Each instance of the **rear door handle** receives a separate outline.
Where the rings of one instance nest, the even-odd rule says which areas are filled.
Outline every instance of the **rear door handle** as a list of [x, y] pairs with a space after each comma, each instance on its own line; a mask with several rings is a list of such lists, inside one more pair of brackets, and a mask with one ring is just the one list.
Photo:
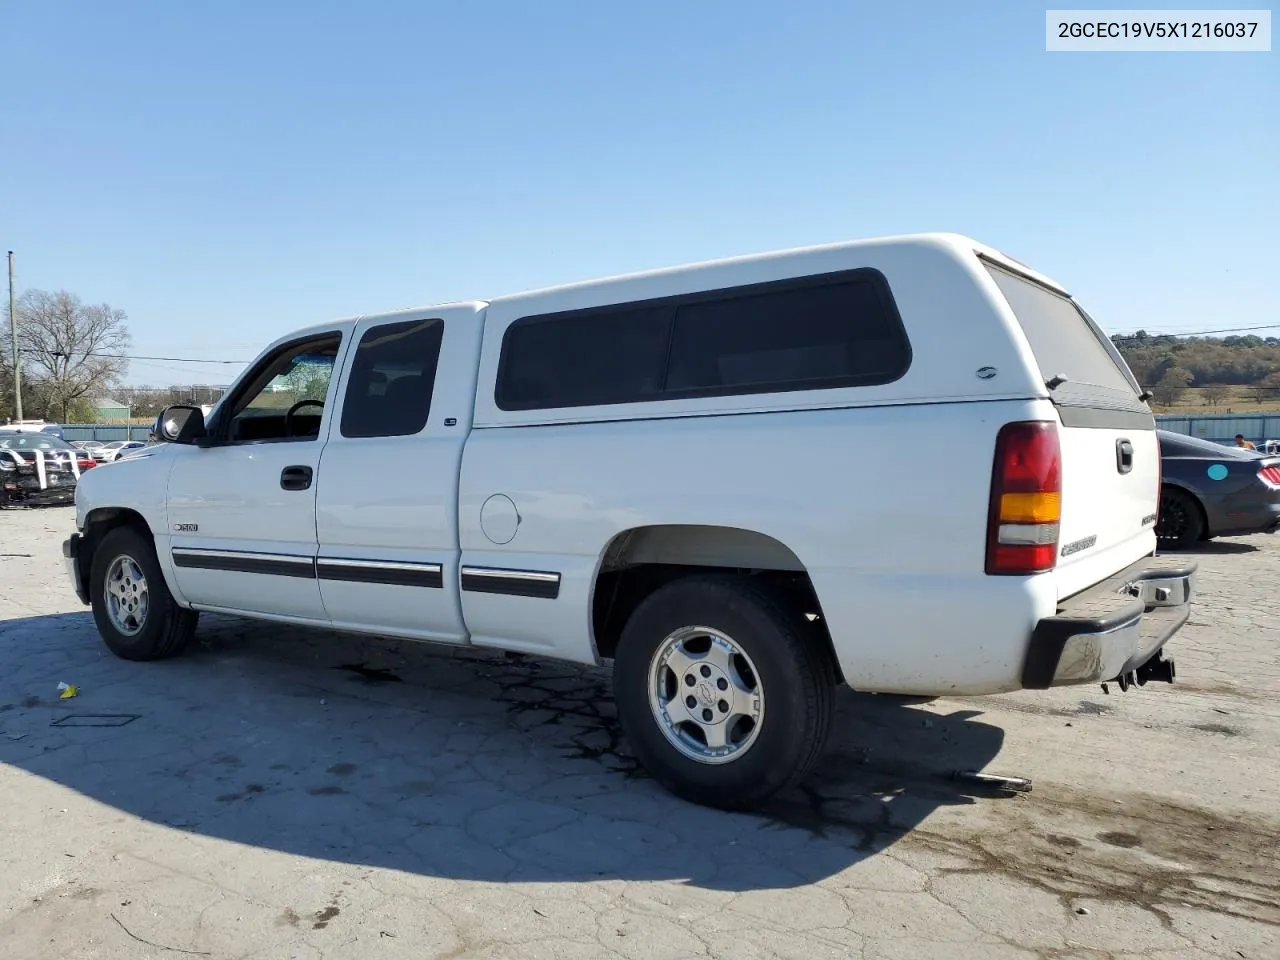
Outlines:
[[308, 490], [312, 482], [313, 472], [310, 466], [295, 465], [286, 467], [281, 472], [280, 484], [282, 489], [292, 491]]
[[1126, 439], [1119, 439], [1116, 444], [1117, 469], [1120, 474], [1125, 474], [1130, 473], [1133, 467], [1134, 449], [1132, 443]]

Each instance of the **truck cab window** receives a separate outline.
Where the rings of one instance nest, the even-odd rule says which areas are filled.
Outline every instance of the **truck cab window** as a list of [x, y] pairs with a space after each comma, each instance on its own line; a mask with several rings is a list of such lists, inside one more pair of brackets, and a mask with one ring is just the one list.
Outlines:
[[289, 346], [268, 361], [248, 383], [229, 411], [225, 437], [228, 442], [311, 440], [318, 437], [329, 387], [341, 341], [341, 336], [336, 334]]
[[425, 427], [429, 415], [443, 333], [444, 322], [438, 318], [375, 325], [364, 332], [359, 343], [348, 380], [342, 411], [341, 435], [348, 438], [390, 437], [417, 434]]

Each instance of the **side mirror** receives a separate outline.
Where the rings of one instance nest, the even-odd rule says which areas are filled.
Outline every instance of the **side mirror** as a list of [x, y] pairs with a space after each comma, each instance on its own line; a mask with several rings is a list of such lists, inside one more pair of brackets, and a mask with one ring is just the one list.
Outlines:
[[167, 442], [188, 445], [197, 445], [208, 436], [202, 411], [198, 407], [181, 405], [167, 407], [160, 415], [155, 432], [158, 439]]

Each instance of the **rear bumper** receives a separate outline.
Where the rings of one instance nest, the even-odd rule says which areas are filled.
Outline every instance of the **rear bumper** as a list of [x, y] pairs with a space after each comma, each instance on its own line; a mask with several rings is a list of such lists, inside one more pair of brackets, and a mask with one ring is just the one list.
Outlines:
[[77, 596], [83, 604], [88, 606], [90, 602], [81, 561], [81, 551], [84, 541], [82, 535], [77, 533], [70, 536], [62, 545], [65, 569], [69, 579]]
[[1196, 564], [1149, 557], [1087, 590], [1060, 603], [1056, 614], [1039, 622], [1033, 632], [1022, 674], [1023, 688], [1031, 689], [1108, 681], [1126, 676], [1154, 657], [1189, 618]]

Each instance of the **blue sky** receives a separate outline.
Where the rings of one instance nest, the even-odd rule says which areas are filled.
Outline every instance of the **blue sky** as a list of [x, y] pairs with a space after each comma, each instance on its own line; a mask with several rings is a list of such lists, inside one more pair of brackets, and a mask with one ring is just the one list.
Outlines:
[[[701, 259], [883, 234], [942, 229], [970, 234], [1061, 279], [1108, 330], [1186, 331], [1280, 323], [1280, 54], [1052, 54], [1044, 52], [1044, 4], [813, 2], [428, 2], [197, 3], [48, 1], [4, 6], [0, 53], [0, 249], [16, 251], [19, 287], [61, 288], [127, 310], [135, 354], [245, 360], [288, 329], [334, 317], [521, 289]], [[131, 383], [227, 382], [239, 367], [133, 363]]]

